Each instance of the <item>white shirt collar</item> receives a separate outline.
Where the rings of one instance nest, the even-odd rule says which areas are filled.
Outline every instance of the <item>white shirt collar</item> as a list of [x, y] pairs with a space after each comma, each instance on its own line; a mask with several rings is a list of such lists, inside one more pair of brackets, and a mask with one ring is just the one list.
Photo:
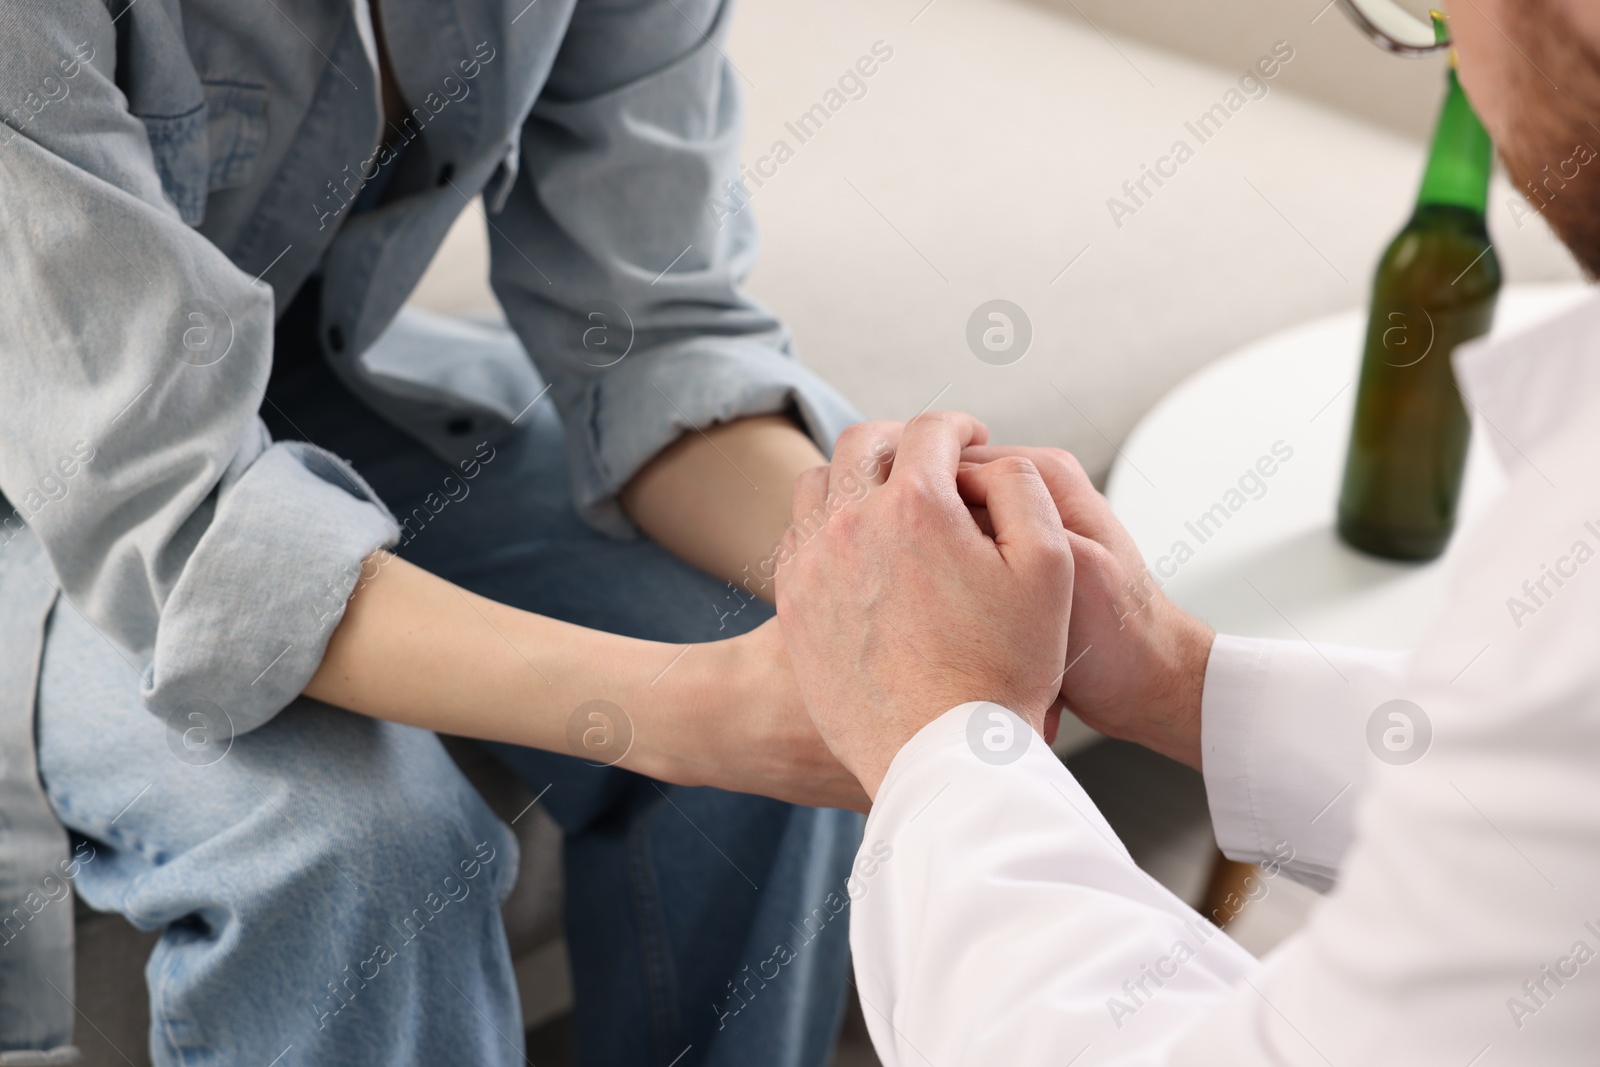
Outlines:
[[1592, 296], [1575, 308], [1529, 330], [1500, 339], [1475, 341], [1458, 349], [1452, 358], [1457, 380], [1469, 407], [1483, 419], [1503, 466], [1510, 472], [1527, 462], [1527, 454], [1576, 418], [1600, 418], [1600, 296]]

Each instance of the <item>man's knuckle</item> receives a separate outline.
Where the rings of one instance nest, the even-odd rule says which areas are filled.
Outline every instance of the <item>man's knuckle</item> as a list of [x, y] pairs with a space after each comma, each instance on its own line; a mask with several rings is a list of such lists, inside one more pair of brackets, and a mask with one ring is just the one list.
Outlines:
[[806, 498], [808, 493], [820, 478], [825, 480], [828, 476], [828, 466], [817, 466], [802, 471], [796, 478], [793, 484], [791, 494], [792, 510], [798, 510], [800, 502]]
[[836, 451], [845, 451], [852, 450], [869, 438], [872, 424], [864, 422], [854, 424], [844, 429], [839, 435], [836, 442]]
[[853, 541], [857, 539], [865, 527], [861, 507], [843, 507], [828, 519], [828, 535], [831, 540]]
[[1031, 458], [1019, 455], [1005, 456], [997, 461], [997, 472], [1008, 477], [1035, 477], [1039, 475], [1039, 468]]
[[1042, 541], [1031, 554], [1031, 561], [1038, 579], [1048, 586], [1054, 588], [1069, 587], [1074, 574], [1074, 564], [1071, 552], [1065, 545]]
[[1076, 567], [1096, 571], [1111, 571], [1116, 565], [1116, 558], [1110, 551], [1098, 542], [1083, 537], [1072, 544], [1071, 549]]
[[941, 434], [957, 432], [972, 421], [971, 416], [959, 411], [938, 410], [924, 413], [913, 420]]
[[920, 472], [912, 472], [901, 478], [895, 489], [905, 505], [912, 509], [924, 509], [937, 500], [939, 495], [937, 486], [931, 478]]
[[873, 420], [853, 424], [845, 429], [838, 437], [839, 446], [853, 449], [867, 449], [875, 442], [890, 436], [894, 424], [884, 420]]
[[1079, 460], [1073, 453], [1061, 448], [1050, 447], [1039, 450], [1041, 457], [1060, 475], [1074, 482], [1087, 481], [1087, 476]]

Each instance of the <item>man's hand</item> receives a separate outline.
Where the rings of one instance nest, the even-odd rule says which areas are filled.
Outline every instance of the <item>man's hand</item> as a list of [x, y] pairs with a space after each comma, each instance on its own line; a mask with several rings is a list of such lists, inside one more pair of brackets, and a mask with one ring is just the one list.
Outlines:
[[1205, 672], [1215, 632], [1174, 606], [1155, 583], [1131, 538], [1073, 456], [1059, 449], [973, 446], [963, 452], [964, 463], [990, 465], [1006, 458], [1031, 460], [1049, 488], [1071, 544], [1075, 568], [1071, 612], [1071, 634], [1061, 692], [1068, 708], [1088, 725], [1112, 737], [1133, 741], [1199, 769], [1201, 765], [1200, 708]]
[[[894, 756], [925, 725], [962, 702], [989, 700], [1008, 708], [1040, 730], [1057, 694], [1066, 651], [1073, 576], [1072, 554], [1055, 505], [1033, 461], [1009, 456], [962, 471], [958, 491], [957, 474], [962, 448], [985, 441], [987, 429], [965, 413], [932, 413], [905, 424], [864, 424], [847, 430], [836, 445], [833, 466], [809, 471], [795, 483], [795, 523], [779, 548], [777, 611], [808, 709], [828, 747], [873, 796]], [[965, 500], [987, 509], [993, 537], [981, 531]], [[863, 469], [874, 471], [864, 494], [841, 483]], [[869, 456], [894, 446], [898, 442], [888, 475]], [[803, 517], [827, 516], [820, 524]]]

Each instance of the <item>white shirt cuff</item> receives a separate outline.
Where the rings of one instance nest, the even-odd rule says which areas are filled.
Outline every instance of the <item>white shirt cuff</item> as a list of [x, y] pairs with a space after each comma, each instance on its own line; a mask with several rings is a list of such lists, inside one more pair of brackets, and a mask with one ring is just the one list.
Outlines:
[[1367, 721], [1380, 704], [1400, 696], [1407, 654], [1305, 643], [1218, 635], [1209, 657], [1202, 699], [1202, 761], [1209, 806], [1218, 845], [1227, 857], [1244, 862], [1281, 864], [1290, 876], [1322, 892], [1331, 886], [1353, 834], [1353, 815], [1370, 766], [1366, 740]]

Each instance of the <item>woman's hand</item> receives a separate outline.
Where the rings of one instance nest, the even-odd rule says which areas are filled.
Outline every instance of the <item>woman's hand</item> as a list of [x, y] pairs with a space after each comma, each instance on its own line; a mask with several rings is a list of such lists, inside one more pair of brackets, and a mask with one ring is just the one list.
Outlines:
[[760, 794], [802, 805], [866, 810], [870, 803], [860, 784], [830, 752], [807, 714], [777, 620], [772, 620], [748, 634], [719, 642], [691, 646], [673, 670], [684, 672], [673, 690], [681, 697], [657, 705], [636, 720], [635, 758], [625, 759], [621, 765], [666, 781]]

